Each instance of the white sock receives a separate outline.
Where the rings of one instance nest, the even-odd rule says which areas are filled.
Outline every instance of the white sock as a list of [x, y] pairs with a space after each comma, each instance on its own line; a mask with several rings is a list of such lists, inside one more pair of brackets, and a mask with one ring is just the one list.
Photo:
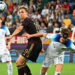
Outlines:
[[60, 73], [60, 72], [55, 72], [55, 75], [61, 74]]
[[12, 75], [12, 71], [13, 71], [12, 67], [12, 63], [10, 62], [6, 64], [8, 65], [8, 75]]

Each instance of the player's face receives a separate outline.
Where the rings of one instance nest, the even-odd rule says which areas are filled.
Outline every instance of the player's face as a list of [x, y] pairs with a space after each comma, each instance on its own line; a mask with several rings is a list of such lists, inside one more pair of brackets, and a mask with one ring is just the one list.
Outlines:
[[61, 43], [66, 43], [68, 38], [64, 39], [66, 38], [61, 37], [60, 40]]
[[19, 12], [20, 19], [25, 19], [27, 15], [27, 11], [24, 10], [26, 9], [20, 9]]

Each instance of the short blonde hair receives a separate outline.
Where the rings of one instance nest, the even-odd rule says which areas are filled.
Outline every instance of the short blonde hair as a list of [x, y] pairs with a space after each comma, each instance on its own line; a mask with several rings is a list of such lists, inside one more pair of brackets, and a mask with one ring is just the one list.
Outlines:
[[23, 9], [25, 9], [26, 12], [28, 12], [28, 8], [24, 5], [20, 5], [22, 6], [19, 6], [18, 10]]

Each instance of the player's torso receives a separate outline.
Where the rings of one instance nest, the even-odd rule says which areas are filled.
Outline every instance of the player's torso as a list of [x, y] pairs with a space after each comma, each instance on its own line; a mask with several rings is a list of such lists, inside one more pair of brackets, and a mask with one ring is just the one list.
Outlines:
[[61, 51], [62, 48], [66, 48], [67, 47], [63, 44], [59, 42], [50, 42], [52, 43], [48, 46], [47, 51], [46, 53], [51, 57], [55, 57], [59, 55], [63, 52], [63, 50]]
[[[22, 22], [22, 26], [23, 25], [26, 32], [30, 34], [34, 34], [37, 33], [36, 25], [34, 23], [31, 19], [32, 18], [27, 18]], [[32, 42], [38, 43], [42, 42], [41, 41], [39, 37], [34, 37], [27, 40], [32, 43], [34, 43]]]
[[4, 48], [5, 46], [6, 48], [5, 36], [6, 31], [4, 29], [0, 28], [0, 49]]
[[51, 49], [56, 49], [56, 50], [66, 47], [65, 45], [59, 42], [53, 42], [49, 45], [52, 45], [51, 47], [53, 48]]

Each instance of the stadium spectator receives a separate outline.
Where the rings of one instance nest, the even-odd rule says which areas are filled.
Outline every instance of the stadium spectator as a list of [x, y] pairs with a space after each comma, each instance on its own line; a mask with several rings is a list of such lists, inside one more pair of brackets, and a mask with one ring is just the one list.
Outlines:
[[32, 7], [30, 10], [29, 8], [29, 17], [31, 17], [32, 18], [34, 14], [33, 11]]
[[8, 28], [12, 28], [12, 22], [10, 18], [8, 17], [7, 16], [5, 23], [5, 24]]
[[60, 29], [58, 23], [55, 23], [53, 27], [53, 33], [60, 32]]
[[51, 20], [49, 19], [54, 19], [54, 15], [50, 14], [52, 13], [50, 11], [47, 16], [47, 21]]
[[74, 2], [72, 6], [73, 12], [75, 15], [74, 9], [75, 11], [75, 4]]
[[53, 19], [50, 19], [48, 22], [48, 28], [52, 26], [53, 26]]
[[73, 9], [73, 15], [75, 15], [75, 9]]
[[45, 33], [46, 31], [46, 27], [44, 23], [42, 22], [40, 26], [39, 32]]
[[56, 6], [52, 5], [49, 11], [54, 18], [55, 10], [56, 12], [55, 8], [55, 7]]
[[60, 31], [65, 28], [65, 23], [62, 23], [60, 29]]
[[35, 12], [36, 8], [36, 7], [34, 3], [32, 2], [34, 1], [30, 1], [29, 7], [30, 8], [28, 9], [33, 8]]
[[12, 21], [13, 21], [13, 17], [10, 11], [8, 9], [7, 13], [7, 17]]
[[44, 9], [42, 9], [42, 13], [41, 11], [42, 16], [46, 16], [49, 12], [49, 8], [48, 10], [47, 5], [46, 6], [45, 4]]
[[47, 28], [48, 26], [47, 16], [45, 16], [43, 20], [43, 24], [44, 23]]
[[14, 5], [13, 13], [17, 12], [18, 8], [18, 4], [16, 2]]
[[59, 19], [54, 18], [53, 23], [53, 27], [55, 23], [57, 23], [60, 29], [61, 25], [61, 23], [57, 20]]
[[17, 18], [18, 19], [19, 19], [19, 15], [18, 12], [16, 12], [12, 14], [13, 18], [13, 23], [15, 23]]
[[11, 14], [13, 12], [14, 6], [12, 1], [10, 1], [10, 5], [8, 5], [8, 9], [10, 12]]
[[61, 0], [57, 0], [56, 6], [56, 10], [59, 10], [57, 9], [62, 7], [60, 1]]
[[71, 21], [74, 26], [75, 26], [75, 15], [73, 15], [73, 17]]
[[65, 14], [68, 13], [66, 14], [70, 13], [71, 9], [71, 8], [70, 4], [66, 1], [65, 0], [63, 5], [62, 3], [62, 7]]
[[12, 28], [9, 29], [11, 34], [15, 31], [17, 24], [15, 23], [13, 23]]
[[15, 24], [16, 22], [16, 28], [20, 26], [21, 25], [20, 20], [16, 18]]
[[40, 19], [41, 16], [38, 11], [35, 11], [34, 15], [31, 17], [34, 19]]
[[71, 19], [69, 18], [67, 14], [66, 13], [64, 20], [63, 18], [63, 23], [64, 23], [66, 28], [68, 28], [69, 27], [71, 23]]
[[63, 12], [62, 14], [59, 10], [59, 12], [57, 12], [57, 18], [60, 23], [62, 23], [64, 18]]
[[74, 24], [71, 24], [69, 27], [70, 31], [73, 32], [75, 28]]

